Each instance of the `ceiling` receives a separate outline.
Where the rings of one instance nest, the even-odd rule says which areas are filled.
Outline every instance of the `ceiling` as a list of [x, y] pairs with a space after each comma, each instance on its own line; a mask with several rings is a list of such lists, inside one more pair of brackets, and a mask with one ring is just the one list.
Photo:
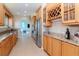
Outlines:
[[15, 16], [26, 16], [34, 14], [34, 12], [41, 6], [39, 5], [43, 5], [40, 3], [5, 3], [5, 5], [11, 13]]

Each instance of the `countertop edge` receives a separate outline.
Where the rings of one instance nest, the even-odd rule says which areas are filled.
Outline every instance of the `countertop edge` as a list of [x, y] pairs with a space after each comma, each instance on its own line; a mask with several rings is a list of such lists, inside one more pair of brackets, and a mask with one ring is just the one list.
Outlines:
[[61, 38], [60, 38], [56, 36], [49, 34], [45, 33], [42, 35], [46, 35], [50, 37], [55, 38], [64, 42], [66, 42], [74, 45], [79, 46], [79, 43], [74, 42], [70, 40], [68, 40], [64, 38], [65, 39]]

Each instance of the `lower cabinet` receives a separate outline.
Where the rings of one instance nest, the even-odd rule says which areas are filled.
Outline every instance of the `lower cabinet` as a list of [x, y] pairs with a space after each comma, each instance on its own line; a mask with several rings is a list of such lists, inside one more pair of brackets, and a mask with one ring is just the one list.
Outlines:
[[17, 34], [14, 33], [13, 36], [12, 41], [14, 46], [16, 44], [17, 40]]
[[0, 56], [8, 56], [11, 50], [15, 44], [17, 39], [17, 36], [14, 34], [11, 35], [5, 39], [0, 43]]
[[53, 56], [79, 56], [79, 46], [74, 45], [70, 43], [62, 41], [53, 37], [47, 36], [45, 34], [44, 39], [43, 47], [44, 49], [48, 54], [48, 55]]
[[2, 56], [6, 56], [9, 55], [10, 51], [12, 48], [12, 35], [11, 35], [8, 37], [2, 42], [1, 42], [0, 46], [1, 44], [1, 51], [0, 55]]
[[62, 42], [62, 56], [79, 56], [79, 47], [66, 42]]
[[2, 53], [1, 48], [1, 44], [0, 47], [0, 56]]
[[54, 56], [60, 56], [61, 54], [61, 41], [59, 40], [48, 36], [44, 36], [44, 44], [43, 42], [44, 50], [49, 54], [47, 55]]
[[47, 36], [47, 52], [50, 56], [52, 52], [52, 43], [51, 45], [52, 41], [52, 38]]
[[1, 44], [0, 46], [0, 56], [1, 54]]
[[44, 36], [43, 39], [43, 47], [46, 52], [47, 52], [47, 39], [46, 38], [48, 37]]
[[8, 40], [6, 40], [2, 42], [1, 45], [1, 55], [4, 56], [8, 55], [9, 47], [8, 45], [10, 44]]
[[55, 38], [52, 38], [52, 56], [61, 56], [61, 41]]

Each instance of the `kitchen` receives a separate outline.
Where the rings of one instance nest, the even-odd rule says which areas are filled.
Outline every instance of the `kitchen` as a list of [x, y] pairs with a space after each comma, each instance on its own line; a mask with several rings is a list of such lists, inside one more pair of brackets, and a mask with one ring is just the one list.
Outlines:
[[44, 10], [44, 14], [46, 18], [44, 18], [43, 31], [44, 29], [43, 34], [43, 39], [44, 51], [46, 51], [48, 55], [53, 56], [79, 56], [79, 45], [78, 47], [79, 41], [79, 23], [78, 14], [79, 16], [78, 12], [79, 12], [78, 8], [79, 4], [77, 3], [61, 3], [63, 4], [59, 3], [49, 4], [51, 3], [47, 4]]
[[[41, 31], [39, 35], [38, 30], [39, 32], [39, 25], [41, 28], [40, 23], [41, 23], [40, 18], [38, 15], [39, 15], [38, 12], [39, 14], [39, 9], [41, 5], [41, 3], [0, 3], [0, 35], [1, 33], [0, 37], [1, 35], [0, 40], [0, 56], [26, 56], [31, 55], [29, 56], [34, 55], [34, 56], [39, 55], [47, 55], [41, 48], [40, 50], [41, 46], [41, 35], [40, 37]], [[35, 27], [35, 33], [36, 31], [35, 38], [36, 39], [35, 42], [31, 36], [32, 36], [32, 31], [34, 30], [33, 28]], [[38, 19], [37, 24], [36, 22], [34, 25], [33, 20], [34, 22], [33, 17], [37, 15], [38, 16], [37, 19]], [[38, 34], [38, 37], [37, 35]]]
[[79, 56], [79, 9], [78, 11], [79, 7], [79, 3], [0, 3], [0, 37], [1, 35], [0, 40], [0, 56], [29, 56], [27, 55], [32, 56]]

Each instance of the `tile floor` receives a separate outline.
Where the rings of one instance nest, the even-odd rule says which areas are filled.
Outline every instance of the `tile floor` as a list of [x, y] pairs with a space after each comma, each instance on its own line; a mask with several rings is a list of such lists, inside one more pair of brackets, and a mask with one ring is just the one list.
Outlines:
[[18, 36], [20, 37], [19, 38], [16, 45], [15, 45], [10, 54], [10, 56], [47, 56], [47, 55], [42, 49], [37, 47], [35, 43], [34, 43], [32, 38], [31, 37], [29, 33], [25, 34], [20, 33], [22, 34]]

